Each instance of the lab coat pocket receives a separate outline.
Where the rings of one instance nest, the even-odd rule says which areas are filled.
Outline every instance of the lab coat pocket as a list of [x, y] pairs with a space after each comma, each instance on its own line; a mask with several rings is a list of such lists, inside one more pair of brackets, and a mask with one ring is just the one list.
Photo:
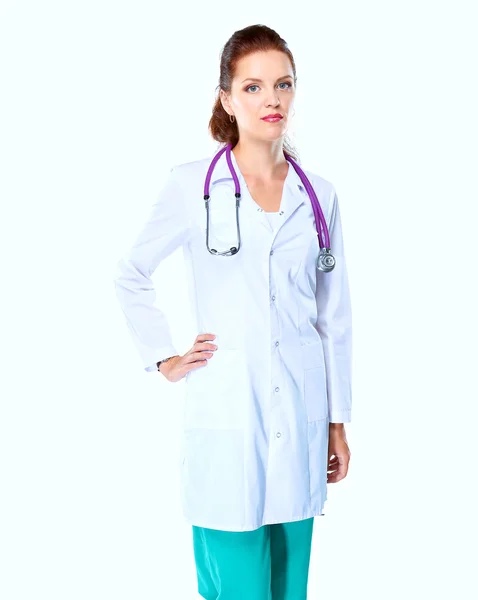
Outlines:
[[245, 367], [241, 349], [220, 346], [208, 361], [207, 365], [196, 369], [190, 372], [186, 380], [185, 428], [203, 427], [208, 428], [238, 428], [243, 427], [244, 385], [247, 380], [245, 376]]
[[328, 412], [326, 374], [322, 342], [305, 345], [301, 347], [304, 379], [303, 393], [308, 422], [326, 419]]
[[242, 529], [244, 516], [245, 480], [244, 457], [244, 436], [241, 430], [213, 430], [209, 428], [195, 428], [184, 431], [185, 462], [181, 471], [181, 496], [184, 515], [191, 521], [221, 529], [227, 523], [233, 523]]

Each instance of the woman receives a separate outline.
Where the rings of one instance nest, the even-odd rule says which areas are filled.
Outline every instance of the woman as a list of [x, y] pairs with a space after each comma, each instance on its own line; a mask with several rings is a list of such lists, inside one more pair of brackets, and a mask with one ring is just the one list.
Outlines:
[[[305, 172], [314, 189], [327, 222], [335, 267], [327, 273], [316, 268], [319, 244], [312, 204], [303, 181], [283, 152], [295, 158], [285, 139], [297, 89], [294, 59], [284, 40], [268, 27], [257, 25], [235, 32], [223, 49], [220, 68], [220, 89], [209, 126], [213, 138], [231, 150], [229, 157], [241, 188], [237, 206], [235, 181], [223, 151], [206, 183], [211, 157], [173, 167], [149, 218], [129, 253], [120, 260], [115, 280], [118, 298], [146, 371], [159, 370], [172, 383], [185, 378], [187, 385], [182, 446], [181, 488], [184, 515], [192, 530], [199, 594], [209, 600], [299, 600], [306, 598], [313, 523], [322, 510], [327, 496], [326, 485], [346, 477], [350, 455], [343, 425], [351, 420], [351, 308], [337, 196], [331, 183], [309, 171]], [[150, 278], [159, 263], [182, 245], [198, 334], [191, 349], [182, 356], [176, 351], [164, 313], [153, 305], [155, 294]], [[197, 198], [204, 188], [207, 209]], [[216, 254], [229, 249], [229, 256]]]

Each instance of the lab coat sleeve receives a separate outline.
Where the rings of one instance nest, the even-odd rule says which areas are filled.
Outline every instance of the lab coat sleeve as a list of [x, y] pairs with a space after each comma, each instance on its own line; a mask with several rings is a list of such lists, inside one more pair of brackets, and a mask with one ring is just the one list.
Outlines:
[[317, 271], [317, 307], [318, 311], [317, 328], [323, 343], [326, 369], [328, 408], [328, 417], [330, 422], [335, 423], [351, 422], [351, 409], [352, 395], [351, 391], [352, 365], [352, 317], [350, 293], [344, 250], [340, 212], [336, 191], [332, 186], [329, 204], [329, 217], [327, 221], [329, 231], [331, 251], [337, 261], [333, 271], [327, 272]]
[[190, 229], [190, 224], [180, 183], [178, 167], [174, 166], [170, 171], [166, 181], [151, 209], [149, 217], [132, 246], [117, 264], [114, 277], [115, 291], [133, 341], [139, 353], [144, 370], [148, 372], [157, 370], [156, 363], [165, 358], [178, 354], [171, 337], [171, 331], [164, 312], [154, 305], [156, 294], [151, 277], [159, 263], [187, 240]]

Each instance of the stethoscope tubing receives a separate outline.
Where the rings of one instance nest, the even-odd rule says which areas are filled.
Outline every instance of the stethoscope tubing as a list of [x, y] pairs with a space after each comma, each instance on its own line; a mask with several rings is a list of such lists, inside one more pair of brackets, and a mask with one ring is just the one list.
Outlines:
[[[208, 169], [204, 185], [204, 199], [206, 203], [207, 217], [207, 239], [206, 241], [208, 249], [211, 253], [221, 255], [232, 255], [239, 251], [241, 241], [240, 239], [239, 216], [238, 212], [241, 196], [239, 179], [238, 178], [232, 162], [231, 155], [232, 144], [226, 144], [214, 157]], [[226, 153], [226, 160], [235, 184], [236, 208], [236, 221], [237, 227], [238, 245], [225, 252], [218, 252], [209, 248], [209, 193], [210, 181], [217, 162], [224, 152]], [[328, 229], [322, 209], [312, 185], [303, 171], [294, 159], [283, 150], [286, 161], [290, 162], [301, 180], [307, 192], [312, 205], [318, 237], [319, 245], [321, 250], [317, 264], [317, 269], [322, 270], [329, 271], [333, 269], [335, 265], [335, 260], [333, 256], [330, 252], [330, 238]]]

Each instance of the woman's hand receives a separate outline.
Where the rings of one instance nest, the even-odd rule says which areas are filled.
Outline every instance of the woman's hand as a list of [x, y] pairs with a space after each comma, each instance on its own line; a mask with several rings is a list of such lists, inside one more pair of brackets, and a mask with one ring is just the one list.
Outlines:
[[159, 371], [171, 382], [176, 382], [184, 378], [186, 374], [192, 370], [206, 366], [209, 358], [213, 356], [214, 352], [218, 347], [214, 344], [207, 341], [212, 340], [216, 337], [214, 334], [199, 334], [196, 338], [195, 342], [190, 350], [182, 356], [175, 356], [171, 358], [166, 362], [160, 364]]
[[[348, 446], [345, 433], [345, 428], [343, 423], [329, 423], [328, 463], [327, 483], [335, 483], [344, 478], [347, 474], [351, 453]], [[334, 456], [333, 459], [329, 457]]]

